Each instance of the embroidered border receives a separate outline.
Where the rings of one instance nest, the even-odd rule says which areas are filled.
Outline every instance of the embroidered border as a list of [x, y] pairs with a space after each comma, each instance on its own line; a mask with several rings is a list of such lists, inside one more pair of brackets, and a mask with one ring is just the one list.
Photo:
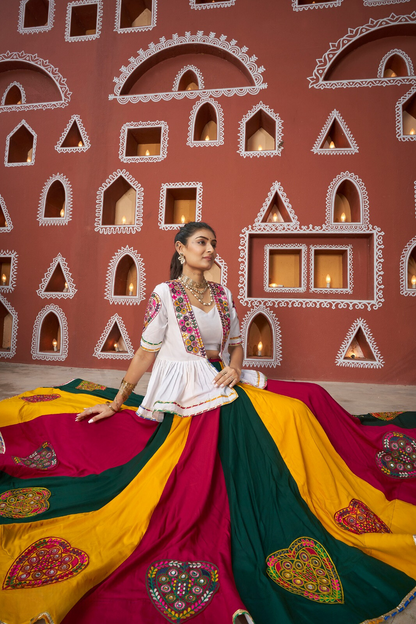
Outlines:
[[167, 282], [172, 300], [177, 321], [185, 349], [187, 353], [201, 357], [206, 358], [206, 352], [192, 308], [183, 285], [177, 280]]
[[221, 322], [223, 333], [223, 337], [222, 341], [221, 352], [223, 352], [229, 336], [231, 324], [230, 315], [230, 309], [226, 292], [223, 286], [217, 283], [213, 282], [209, 282], [209, 286], [214, 298], [215, 303], [218, 310]]

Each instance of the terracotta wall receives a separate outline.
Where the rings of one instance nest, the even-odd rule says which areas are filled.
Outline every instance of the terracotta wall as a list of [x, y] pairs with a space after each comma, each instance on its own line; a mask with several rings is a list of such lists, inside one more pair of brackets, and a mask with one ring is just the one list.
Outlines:
[[[241, 0], [195, 4], [195, 0], [153, 0], [153, 27], [134, 31], [115, 32], [117, 0], [104, 0], [98, 10], [98, 32], [89, 39], [65, 37], [68, 1], [49, 2], [50, 27], [36, 29], [36, 11], [41, 12], [43, 0], [29, 1], [35, 16], [24, 29], [25, 0], [3, 0], [0, 5], [1, 42], [0, 59], [0, 145], [5, 155], [1, 173], [0, 258], [7, 282], [0, 284], [2, 319], [11, 314], [2, 323], [1, 361], [124, 369], [130, 354], [113, 351], [120, 327], [128, 335], [127, 351], [138, 347], [147, 298], [154, 284], [167, 279], [175, 229], [160, 228], [159, 205], [163, 185], [199, 188], [202, 218], [217, 230], [224, 279], [233, 292], [245, 335], [248, 365], [261, 368], [270, 376], [291, 379], [337, 380], [399, 384], [415, 384], [415, 294], [410, 281], [416, 260], [415, 185], [415, 137], [410, 129], [415, 112], [416, 17], [411, 4], [387, 1], [364, 7], [364, 0], [308, 3], [303, 0]], [[117, 179], [120, 170], [142, 200], [142, 214], [137, 216], [134, 232], [123, 226], [104, 234], [96, 207], [101, 188]], [[166, 156], [125, 163], [119, 135], [124, 124], [159, 125], [167, 132]], [[188, 145], [190, 117], [196, 103], [210, 96], [217, 113], [217, 141]], [[126, 252], [135, 260], [138, 279], [133, 295], [114, 299], [112, 277], [105, 298], [108, 274]], [[44, 218], [42, 193], [57, 175], [67, 186], [65, 217]], [[32, 162], [9, 163], [8, 134], [16, 150], [25, 149], [25, 130], [12, 138], [23, 119], [37, 140]], [[198, 68], [206, 89], [171, 94], [176, 76], [189, 64]], [[277, 267], [295, 266], [287, 284], [268, 287], [275, 279], [265, 273], [265, 253], [276, 254]], [[262, 127], [273, 136], [275, 149], [246, 152], [245, 136]], [[333, 254], [332, 287], [320, 286], [311, 266], [311, 257], [326, 270], [321, 248], [329, 245], [323, 255]], [[352, 220], [342, 224], [332, 208], [337, 193], [350, 198]], [[68, 136], [70, 149], [56, 150], [75, 114], [83, 144]], [[13, 81], [23, 86], [26, 102], [4, 104], [4, 93]], [[336, 109], [336, 148], [325, 148], [325, 123]], [[276, 190], [284, 223], [263, 223]], [[381, 60], [390, 56], [397, 49], [393, 65], [398, 77], [376, 78]], [[68, 292], [63, 292], [61, 270], [47, 272], [54, 260], [67, 276]], [[121, 280], [127, 280], [128, 258], [120, 268]], [[110, 97], [122, 82], [124, 98]], [[264, 341], [260, 358], [254, 354], [260, 340]], [[49, 344], [56, 333], [57, 351]]]

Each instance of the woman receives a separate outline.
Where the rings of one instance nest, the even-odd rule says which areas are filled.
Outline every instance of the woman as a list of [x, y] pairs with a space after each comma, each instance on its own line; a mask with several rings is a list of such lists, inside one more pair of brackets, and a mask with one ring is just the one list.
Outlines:
[[[170, 281], [157, 285], [149, 300], [141, 343], [116, 394], [80, 380], [62, 387], [30, 393], [2, 402], [6, 426], [1, 428], [6, 448], [0, 503], [3, 519], [0, 566], [4, 576], [0, 612], [2, 621], [25, 623], [43, 616], [48, 622], [68, 624], [185, 622], [194, 617], [203, 622], [309, 623], [354, 624], [383, 621], [413, 599], [416, 574], [415, 549], [416, 447], [407, 415], [398, 416], [385, 426], [366, 426], [348, 414], [318, 385], [268, 381], [267, 391], [263, 375], [241, 370], [243, 355], [237, 317], [229, 290], [203, 279], [215, 260], [216, 236], [210, 225], [190, 222], [176, 234]], [[145, 398], [132, 394], [137, 381], [154, 361], [152, 374]], [[37, 452], [24, 457], [16, 451], [46, 440]], [[89, 406], [72, 419], [71, 414], [78, 404]], [[39, 478], [41, 468], [50, 476]], [[381, 423], [369, 417], [369, 425]]]

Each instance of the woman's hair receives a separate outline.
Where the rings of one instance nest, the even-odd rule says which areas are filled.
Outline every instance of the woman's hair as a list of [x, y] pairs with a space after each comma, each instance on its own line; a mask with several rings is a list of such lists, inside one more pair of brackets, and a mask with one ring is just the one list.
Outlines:
[[[197, 231], [203, 229], [208, 229], [216, 236], [215, 232], [211, 226], [204, 222], [189, 222], [180, 228], [175, 237], [174, 242], [180, 241], [183, 245], [187, 244], [189, 238]], [[176, 248], [171, 260], [170, 269], [170, 279], [177, 279], [182, 273], [182, 266], [179, 260], [179, 255]]]

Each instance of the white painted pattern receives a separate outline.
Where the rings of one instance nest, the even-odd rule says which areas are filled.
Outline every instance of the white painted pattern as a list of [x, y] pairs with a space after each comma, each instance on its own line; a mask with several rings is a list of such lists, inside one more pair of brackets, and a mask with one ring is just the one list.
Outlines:
[[[349, 128], [339, 112], [335, 108], [330, 114], [321, 131], [311, 151], [312, 151], [316, 154], [339, 155], [345, 155], [358, 153], [359, 149], [357, 144]], [[346, 148], [325, 148], [321, 147], [325, 139], [334, 120], [336, 118], [348, 140], [350, 147]]]
[[[244, 356], [243, 366], [264, 367], [271, 367], [280, 366], [282, 359], [282, 345], [280, 325], [278, 320], [274, 313], [266, 306], [259, 304], [247, 312], [241, 324], [241, 333], [243, 342]], [[259, 313], [263, 314], [268, 320], [272, 331], [273, 353], [271, 358], [262, 357], [258, 358], [251, 357], [247, 354], [248, 338], [248, 332], [252, 321]]]
[[[69, 153], [84, 152], [88, 150], [91, 146], [89, 138], [82, 121], [79, 115], [72, 115], [67, 125], [61, 135], [55, 147], [56, 151], [60, 153]], [[68, 133], [74, 122], [75, 122], [77, 126], [80, 133], [81, 139], [83, 144], [82, 146], [66, 147], [63, 146], [63, 142], [64, 142]]]
[[157, 6], [158, 0], [152, 0], [151, 22], [149, 25], [133, 26], [125, 28], [120, 28], [121, 14], [121, 10], [122, 0], [117, 0], [115, 19], [115, 24], [114, 31], [122, 34], [127, 33], [146, 31], [153, 29], [156, 25], [157, 21]]
[[53, 27], [54, 22], [55, 4], [55, 0], [48, 0], [49, 7], [48, 8], [48, 18], [46, 24], [40, 26], [32, 27], [24, 27], [25, 9], [26, 5], [29, 0], [20, 0], [18, 23], [17, 31], [21, 34], [35, 34], [48, 31]]
[[[384, 366], [384, 360], [379, 351], [378, 347], [366, 322], [363, 318], [357, 318], [349, 330], [337, 354], [335, 362], [337, 366], [364, 368], [380, 368]], [[360, 327], [374, 356], [374, 361], [369, 360], [353, 359], [344, 359], [348, 349], [353, 339]]]
[[[77, 291], [72, 276], [65, 258], [63, 257], [61, 253], [59, 253], [52, 261], [41, 282], [37, 291], [36, 291], [39, 297], [47, 299], [72, 299]], [[48, 292], [45, 290], [58, 264], [60, 265], [66, 283], [68, 288], [66, 291]]]
[[[33, 330], [31, 348], [32, 359], [46, 361], [63, 361], [67, 358], [68, 354], [69, 339], [68, 334], [68, 326], [66, 317], [62, 309], [58, 306], [54, 304], [49, 304], [42, 309], [38, 314], [34, 323]], [[57, 317], [60, 325], [60, 349], [56, 352], [51, 351], [46, 353], [39, 350], [42, 324], [45, 318], [50, 312], [54, 313]]]
[[[191, 111], [188, 128], [188, 134], [187, 145], [191, 147], [197, 146], [202, 147], [219, 146], [224, 144], [224, 117], [223, 110], [220, 104], [211, 98], [202, 98], [199, 102], [195, 103]], [[196, 141], [193, 139], [194, 135], [195, 125], [196, 120], [199, 109], [207, 103], [214, 107], [217, 119], [217, 139], [207, 141], [203, 140]]]
[[[106, 279], [105, 294], [105, 299], [109, 300], [111, 304], [117, 304], [138, 305], [145, 299], [146, 285], [145, 270], [144, 263], [139, 253], [131, 247], [125, 246], [118, 250], [111, 260], [108, 267]], [[114, 295], [114, 287], [117, 267], [120, 261], [125, 255], [129, 255], [135, 263], [137, 275], [137, 291], [136, 295], [132, 295], [118, 296]]]
[[[283, 149], [283, 122], [277, 113], [274, 112], [271, 108], [260, 101], [245, 115], [239, 123], [239, 147], [237, 151], [242, 157], [265, 157], [278, 155], [280, 156]], [[245, 147], [246, 139], [246, 127], [247, 121], [253, 117], [259, 110], [263, 110], [267, 115], [274, 119], [275, 123], [275, 133], [274, 137], [275, 143], [275, 150], [262, 150], [246, 151]]]
[[[4, 164], [6, 167], [29, 166], [33, 166], [35, 163], [36, 150], [37, 142], [37, 135], [28, 123], [24, 119], [6, 136], [6, 142], [4, 160]], [[32, 154], [30, 162], [25, 161], [23, 162], [14, 162], [12, 163], [8, 162], [8, 158], [10, 143], [10, 141], [13, 136], [22, 126], [25, 126], [30, 133], [31, 133], [33, 137]]]
[[[101, 34], [103, 10], [102, 0], [76, 0], [68, 3], [66, 16], [65, 37], [65, 41], [70, 42], [80, 42], [94, 40], [99, 38]], [[71, 28], [72, 8], [78, 6], [84, 6], [86, 5], [97, 5], [97, 11], [96, 32], [93, 34], [78, 36], [70, 36]]]
[[[120, 234], [135, 233], [141, 230], [143, 222], [143, 197], [144, 195], [142, 186], [124, 169], [122, 170], [118, 169], [108, 177], [104, 184], [99, 188], [97, 193], [96, 208], [95, 231], [106, 234]], [[102, 220], [103, 200], [105, 191], [120, 175], [136, 190], [135, 219], [135, 223], [131, 225], [103, 225]]]
[[16, 251], [4, 250], [0, 250], [0, 258], [10, 259], [11, 263], [10, 268], [10, 274], [9, 279], [7, 285], [3, 285], [0, 278], [0, 293], [9, 293], [13, 291], [16, 285], [17, 269], [18, 259], [18, 255]]
[[18, 320], [18, 316], [17, 312], [14, 307], [10, 304], [0, 292], [0, 301], [5, 307], [12, 317], [12, 323], [11, 342], [10, 349], [6, 350], [0, 349], [0, 358], [8, 359], [12, 358], [16, 354], [17, 342]]
[[[99, 359], [115, 359], [130, 360], [134, 354], [134, 350], [122, 318], [118, 314], [114, 314], [109, 320], [94, 350], [93, 356]], [[126, 352], [103, 352], [102, 349], [109, 334], [113, 327], [116, 323], [120, 331], [120, 335], [123, 340], [127, 350]]]
[[[121, 161], [126, 163], [153, 162], [159, 162], [166, 158], [168, 145], [168, 124], [163, 121], [150, 121], [146, 122], [127, 122], [121, 127], [120, 134], [119, 157]], [[161, 127], [161, 132], [160, 155], [126, 156], [127, 135], [129, 129], [142, 128], [148, 128], [151, 127]]]
[[[72, 208], [73, 200], [72, 187], [68, 178], [61, 173], [57, 173], [49, 177], [42, 190], [38, 208], [38, 220], [40, 225], [67, 225], [72, 218]], [[65, 190], [65, 206], [64, 210], [65, 212], [64, 217], [46, 217], [45, 215], [47, 194], [52, 184], [58, 180], [61, 182]]]

